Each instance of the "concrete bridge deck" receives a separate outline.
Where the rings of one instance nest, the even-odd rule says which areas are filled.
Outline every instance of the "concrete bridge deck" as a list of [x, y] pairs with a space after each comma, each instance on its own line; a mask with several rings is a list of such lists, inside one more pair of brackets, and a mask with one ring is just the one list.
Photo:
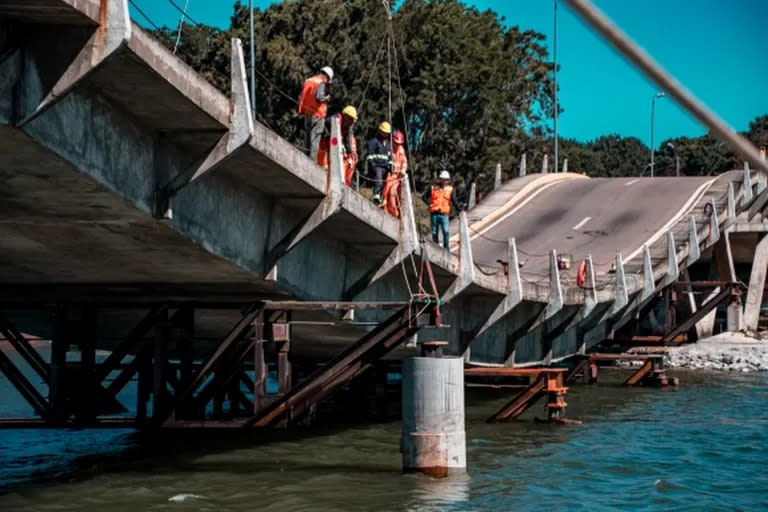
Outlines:
[[[45, 0], [21, 5], [18, 1], [0, 0], [0, 170], [7, 200], [0, 205], [0, 302], [16, 309], [35, 300], [46, 305], [58, 296], [72, 302], [87, 301], [94, 289], [112, 288], [111, 302], [143, 300], [160, 302], [180, 297], [203, 302], [227, 297], [233, 304], [278, 297], [308, 300], [407, 300], [417, 284], [410, 265], [426, 257], [435, 267], [438, 290], [445, 303], [451, 353], [469, 353], [472, 363], [517, 365], [547, 362], [576, 353], [600, 339], [719, 239], [719, 230], [755, 204], [765, 187], [748, 173], [730, 173], [715, 180], [591, 180], [571, 175], [531, 176], [514, 180], [459, 221], [455, 252], [418, 240], [406, 182], [403, 220], [391, 218], [341, 182], [339, 156], [333, 151], [331, 172], [325, 172], [291, 144], [251, 118], [240, 43], [233, 40], [230, 97], [219, 92], [129, 19], [125, 0]], [[551, 249], [580, 256], [593, 252], [588, 288], [579, 288], [553, 266]], [[332, 354], [360, 329], [309, 330], [300, 340], [315, 352]], [[235, 314], [216, 321], [200, 318], [199, 327], [213, 334], [231, 324]], [[498, 261], [525, 261], [519, 272], [498, 273]], [[606, 273], [600, 264], [619, 253], [616, 273]], [[504, 246], [510, 235], [518, 238], [517, 251]], [[359, 318], [375, 321], [381, 315], [362, 313]], [[652, 194], [658, 207], [642, 208]], [[593, 217], [580, 230], [572, 229], [585, 217]], [[610, 236], [585, 234], [592, 228]], [[548, 256], [527, 259], [523, 252]], [[728, 201], [730, 182], [734, 205]]]

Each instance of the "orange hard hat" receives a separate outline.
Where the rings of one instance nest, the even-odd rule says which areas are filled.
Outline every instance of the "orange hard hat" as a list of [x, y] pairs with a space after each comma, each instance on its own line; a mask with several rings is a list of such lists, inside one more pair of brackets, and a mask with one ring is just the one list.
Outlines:
[[404, 134], [400, 131], [398, 130], [394, 132], [393, 138], [393, 142], [397, 144], [403, 144], [405, 141]]

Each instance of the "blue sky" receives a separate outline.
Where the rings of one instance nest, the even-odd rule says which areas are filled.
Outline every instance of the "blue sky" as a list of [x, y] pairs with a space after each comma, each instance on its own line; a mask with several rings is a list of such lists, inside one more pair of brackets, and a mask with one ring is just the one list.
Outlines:
[[[592, 1], [685, 86], [736, 130], [745, 130], [752, 119], [768, 111], [768, 0], [594, 0]], [[650, 97], [658, 90], [581, 21], [561, 0], [558, 11], [558, 58], [561, 68], [558, 76], [562, 113], [559, 122], [560, 136], [586, 140], [610, 133], [639, 137], [647, 145], [650, 141]], [[551, 45], [553, 30], [552, 0], [467, 0], [481, 10], [492, 9], [505, 17], [507, 22], [544, 33]], [[669, 137], [702, 135], [706, 130], [670, 98], [662, 98], [656, 105], [656, 144]], [[229, 26], [233, 2], [226, 0], [189, 0], [188, 13], [198, 21], [224, 28]], [[134, 0], [156, 23], [174, 26], [178, 23], [179, 13], [167, 0]], [[255, 6], [262, 8], [272, 3], [268, 0], [254, 0]], [[174, 0], [182, 7], [186, 0]], [[133, 11], [135, 19], [142, 21], [139, 15]]]

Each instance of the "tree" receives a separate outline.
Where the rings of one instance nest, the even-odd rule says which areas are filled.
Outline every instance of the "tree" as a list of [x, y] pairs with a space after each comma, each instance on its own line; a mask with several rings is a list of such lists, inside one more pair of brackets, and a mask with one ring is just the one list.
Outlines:
[[[379, 0], [300, 0], [283, 2], [254, 12], [257, 81], [256, 110], [261, 121], [297, 145], [301, 143], [301, 124], [296, 113], [296, 102], [303, 80], [327, 64], [333, 67], [337, 75], [332, 86], [331, 112], [340, 111], [346, 103], [358, 106], [361, 117], [355, 132], [362, 140], [374, 135], [378, 124], [389, 117], [390, 93], [393, 124], [407, 133], [414, 176], [422, 186], [442, 169], [468, 181], [479, 174], [490, 171], [500, 160], [505, 168], [515, 165], [521, 153], [541, 151], [549, 130], [545, 120], [552, 115], [550, 74], [552, 70], [541, 34], [504, 26], [504, 20], [490, 10], [481, 12], [456, 0], [406, 0], [393, 14], [394, 47], [389, 51], [393, 72], [390, 82], [387, 49], [387, 15]], [[207, 27], [185, 27], [180, 52], [188, 56], [187, 62], [224, 90], [228, 86], [230, 37], [248, 38], [248, 8], [238, 2], [235, 6], [230, 28], [223, 32]], [[479, 188], [489, 188], [493, 180], [485, 180]], [[166, 37], [175, 33], [165, 28]], [[163, 38], [169, 46], [171, 37]]]

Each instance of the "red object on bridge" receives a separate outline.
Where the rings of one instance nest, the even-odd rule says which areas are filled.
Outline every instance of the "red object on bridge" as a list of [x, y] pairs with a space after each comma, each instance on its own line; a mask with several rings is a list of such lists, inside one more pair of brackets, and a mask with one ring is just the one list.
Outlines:
[[331, 145], [333, 146], [337, 146], [338, 144], [338, 138], [334, 137], [332, 137], [331, 140]]
[[576, 279], [577, 286], [582, 288], [586, 285], [587, 264], [586, 260], [582, 260], [578, 268]]

